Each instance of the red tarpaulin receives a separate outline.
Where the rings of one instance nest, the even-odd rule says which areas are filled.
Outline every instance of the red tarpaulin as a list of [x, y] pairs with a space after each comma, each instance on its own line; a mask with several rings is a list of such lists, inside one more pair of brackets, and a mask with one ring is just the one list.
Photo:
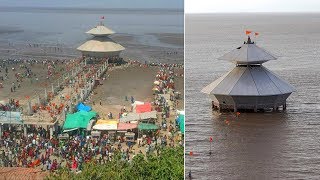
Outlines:
[[136, 113], [140, 113], [149, 112], [151, 111], [151, 103], [145, 103], [141, 105], [136, 105]]

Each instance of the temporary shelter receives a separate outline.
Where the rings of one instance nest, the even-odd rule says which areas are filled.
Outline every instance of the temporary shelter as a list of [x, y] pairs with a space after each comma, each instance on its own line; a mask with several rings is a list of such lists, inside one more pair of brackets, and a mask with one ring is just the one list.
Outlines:
[[94, 126], [93, 127], [94, 130], [110, 130], [123, 131], [132, 129], [136, 129], [138, 125], [137, 123], [118, 123], [118, 121], [104, 120], [98, 120]]
[[151, 112], [152, 107], [151, 109], [151, 103], [143, 103], [145, 104], [138, 105], [137, 104], [135, 108], [136, 112], [136, 113], [140, 113]]
[[88, 112], [84, 111], [80, 111], [73, 114], [67, 114], [66, 120], [65, 121], [63, 127], [64, 130], [70, 130], [82, 128], [87, 128], [88, 124], [92, 118], [96, 117], [97, 113], [94, 111], [90, 111]]
[[98, 120], [94, 126], [93, 127], [94, 130], [117, 130], [118, 121], [108, 120]]
[[178, 123], [180, 130], [180, 131], [183, 135], [185, 131], [185, 112], [183, 111], [178, 111], [177, 125]]
[[159, 126], [155, 125], [156, 124], [146, 123], [139, 123], [138, 128], [140, 130], [155, 130], [159, 129]]
[[126, 122], [135, 121], [149, 119], [153, 119], [157, 118], [157, 112], [155, 111], [150, 111], [152, 112], [138, 113], [128, 113], [127, 116], [125, 116], [120, 118], [120, 122]]
[[119, 131], [126, 130], [135, 129], [139, 126], [138, 125], [137, 123], [118, 123], [118, 127], [117, 130]]
[[17, 124], [21, 124], [22, 122], [21, 114], [20, 112], [6, 111], [0, 111], [0, 123], [7, 123], [12, 124], [10, 123]]
[[84, 105], [83, 103], [79, 103], [76, 108], [77, 108], [78, 111], [87, 111], [87, 112], [92, 110], [93, 109], [89, 106]]

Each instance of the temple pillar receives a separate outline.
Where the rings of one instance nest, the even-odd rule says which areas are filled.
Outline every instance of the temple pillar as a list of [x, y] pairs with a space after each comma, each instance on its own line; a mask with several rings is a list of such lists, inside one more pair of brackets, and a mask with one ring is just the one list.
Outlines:
[[0, 138], [2, 135], [2, 123], [0, 123]]
[[283, 106], [283, 110], [286, 110], [286, 103], [284, 103]]

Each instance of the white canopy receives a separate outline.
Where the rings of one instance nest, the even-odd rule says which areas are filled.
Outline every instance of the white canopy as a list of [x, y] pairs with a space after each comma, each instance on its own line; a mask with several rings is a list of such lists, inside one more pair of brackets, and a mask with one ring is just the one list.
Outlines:
[[108, 37], [94, 37], [83, 44], [76, 49], [78, 50], [86, 52], [97, 52], [101, 53], [112, 52], [116, 52], [123, 51], [125, 48], [121, 45], [115, 42], [111, 39]]
[[110, 35], [115, 33], [114, 31], [102, 25], [99, 25], [86, 32], [88, 34], [90, 34], [96, 36], [105, 36]]
[[150, 111], [152, 112], [138, 113], [128, 113], [128, 115], [124, 117], [122, 117], [120, 118], [120, 122], [125, 122], [134, 121], [147, 119], [152, 118], [157, 118], [157, 111]]
[[93, 126], [92, 129], [97, 130], [117, 130], [117, 124], [97, 124]]

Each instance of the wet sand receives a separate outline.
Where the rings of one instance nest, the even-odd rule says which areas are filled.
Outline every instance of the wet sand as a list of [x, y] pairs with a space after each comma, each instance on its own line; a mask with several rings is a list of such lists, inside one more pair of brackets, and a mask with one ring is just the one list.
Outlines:
[[[32, 82], [31, 83], [31, 78], [23, 78], [23, 82], [21, 82], [21, 87], [16, 89], [16, 92], [11, 92], [12, 83], [14, 82], [17, 86], [16, 78], [15, 77], [15, 73], [24, 73], [25, 71], [24, 69], [20, 69], [19, 66], [23, 63], [20, 63], [16, 65], [9, 65], [8, 68], [8, 79], [4, 81], [0, 81], [3, 85], [3, 88], [0, 88], [0, 101], [3, 101], [8, 102], [8, 98], [13, 98], [17, 100], [20, 100], [20, 104], [22, 104], [23, 105], [26, 100], [26, 96], [30, 96], [31, 99], [36, 97], [37, 94], [44, 94], [45, 89], [46, 87], [48, 91], [51, 90], [51, 82], [55, 82], [55, 80], [60, 76], [57, 74], [54, 75], [48, 79], [46, 78], [47, 76], [47, 66], [40, 64], [42, 63], [34, 64], [31, 68], [32, 72], [37, 76], [32, 78]], [[0, 73], [0, 77], [5, 75], [5, 70], [6, 69], [2, 68]], [[61, 64], [57, 65], [57, 69], [59, 69], [64, 66], [66, 65], [64, 64]], [[17, 69], [14, 71], [11, 69], [13, 68]], [[38, 81], [36, 81], [36, 77], [38, 78]]]
[[156, 36], [159, 40], [159, 41], [169, 44], [180, 46], [182, 44], [184, 44], [184, 34], [170, 33], [149, 33], [152, 35]]
[[[158, 40], [160, 45], [145, 45], [144, 43], [137, 40], [136, 35], [126, 34], [116, 34], [110, 37], [122, 45], [126, 48], [120, 55], [126, 60], [135, 60], [144, 63], [145, 61], [150, 62], [175, 63], [184, 63], [183, 54], [183, 34], [178, 34], [160, 33], [158, 34], [149, 34], [150, 38], [154, 38]], [[81, 53], [75, 49], [82, 43], [86, 41], [84, 38], [81, 43], [72, 45], [58, 44], [36, 44], [36, 48], [32, 42], [12, 43], [13, 42], [0, 41], [0, 46], [1, 58], [30, 58], [42, 60], [45, 59], [53, 60], [60, 59], [67, 59], [79, 57], [81, 56]]]
[[[103, 80], [103, 85], [99, 85], [94, 91], [94, 92], [87, 101], [89, 105], [92, 105], [94, 110], [98, 111], [103, 118], [107, 118], [107, 114], [112, 111], [114, 117], [116, 117], [124, 105], [128, 111], [131, 107], [130, 97], [133, 96], [135, 100], [140, 101], [148, 102], [152, 102], [154, 97], [152, 90], [153, 86], [154, 79], [159, 69], [158, 67], [150, 67], [128, 66], [130, 67], [108, 71], [106, 75], [109, 76], [104, 82]], [[176, 87], [176, 91], [179, 91], [183, 93], [183, 77], [176, 77], [175, 80]], [[183, 107], [183, 100], [180, 100], [179, 104], [179, 108], [182, 109]], [[184, 70], [180, 69], [175, 72], [182, 73]], [[128, 101], [124, 100], [126, 95], [128, 97]], [[101, 99], [102, 106], [99, 104]]]

